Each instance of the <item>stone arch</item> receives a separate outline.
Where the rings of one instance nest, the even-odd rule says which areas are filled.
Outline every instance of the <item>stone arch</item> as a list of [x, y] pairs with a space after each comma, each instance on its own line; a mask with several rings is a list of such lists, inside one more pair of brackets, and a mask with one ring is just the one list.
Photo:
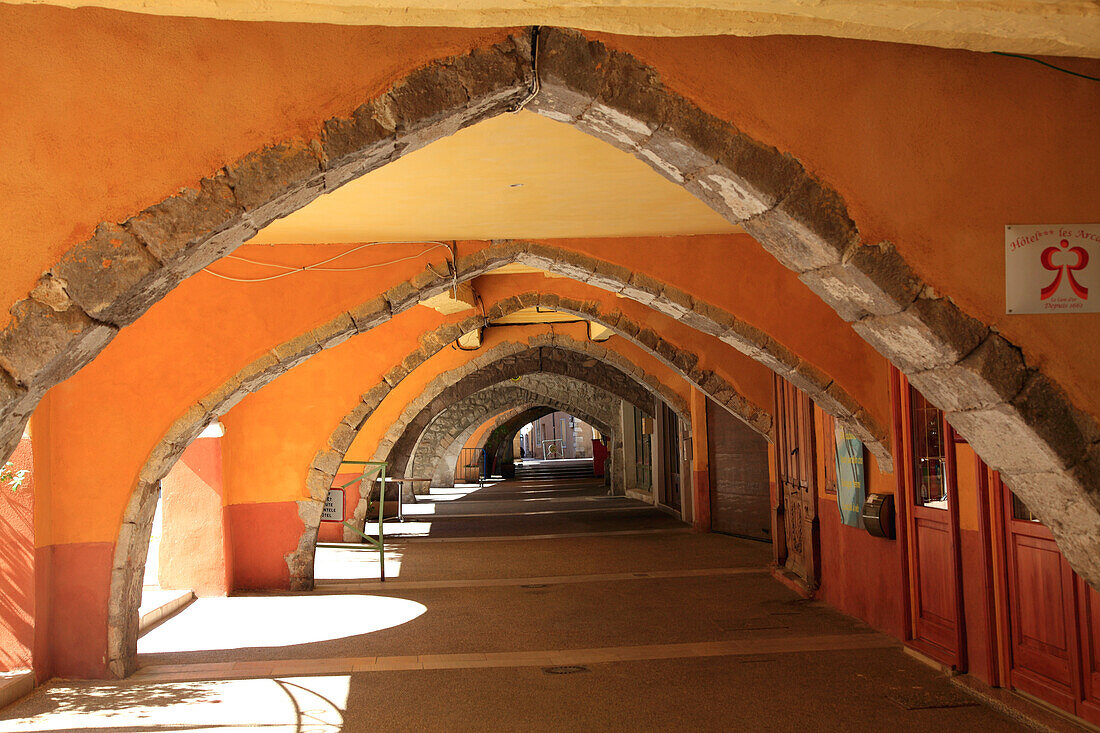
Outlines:
[[487, 387], [458, 401], [442, 412], [424, 429], [411, 461], [413, 473], [452, 473], [458, 450], [452, 447], [457, 443], [463, 443], [478, 426], [500, 411], [510, 406], [529, 404], [545, 405], [581, 417], [612, 437], [614, 456], [616, 446], [621, 450], [622, 433], [618, 408], [620, 398], [602, 389], [568, 376], [544, 374], [531, 374], [512, 382]]
[[[435, 477], [442, 477], [456, 471], [460, 454], [463, 447], [479, 426], [477, 422], [466, 427], [441, 453], [441, 457], [435, 471]], [[624, 464], [625, 458], [623, 447], [623, 439], [619, 437], [621, 432], [606, 432], [609, 445], [609, 457], [611, 465], [621, 471]], [[623, 487], [621, 483], [614, 483], [609, 490], [613, 493], [622, 493]], [[589, 421], [583, 414], [576, 414], [576, 410], [561, 410], [582, 420]], [[543, 407], [548, 413], [557, 412], [557, 408]], [[617, 478], [613, 469], [609, 474], [612, 482]], [[598, 424], [591, 423], [597, 429], [603, 431]]]
[[514, 414], [507, 414], [500, 416], [486, 433], [480, 445], [490, 455], [494, 455], [500, 446], [514, 438], [516, 433], [524, 426], [544, 416], [548, 408], [537, 407], [524, 410], [520, 410]]
[[406, 427], [385, 458], [397, 474], [409, 468], [422, 434], [431, 428], [433, 422], [453, 405], [467, 396], [495, 384], [528, 375], [536, 376], [553, 375], [569, 378], [579, 383], [598, 388], [644, 410], [649, 414], [653, 398], [651, 392], [617, 369], [594, 359], [591, 366], [581, 367], [577, 359], [562, 358], [563, 351], [543, 348], [530, 351], [524, 359], [497, 361], [495, 369], [487, 367], [469, 374], [443, 391], [406, 423]]
[[[751, 138], [665, 87], [656, 71], [575, 31], [543, 28], [535, 60], [526, 35], [421, 67], [349, 116], [326, 120], [317, 140], [281, 142], [259, 149], [121, 223], [102, 222], [89, 239], [71, 248], [11, 310], [12, 319], [0, 333], [0, 452], [10, 456], [33, 409], [46, 391], [90, 362], [118, 332], [184, 279], [236, 247], [269, 222], [301, 207], [317, 196], [447, 134], [516, 107], [530, 97], [529, 109], [587, 132], [637, 156], [741, 226], [831, 306], [935, 404], [975, 449], [1049, 526], [1075, 570], [1096, 587], [1100, 582], [1100, 432], [1096, 418], [1076, 409], [1061, 387], [1025, 359], [1020, 349], [923, 283], [889, 242], [863, 243], [841, 197], [792, 158]], [[859, 433], [859, 408], [835, 384], [771, 339], [709, 305], [645, 277], [611, 268], [579, 273], [594, 284], [606, 282], [694, 326], [734, 344], [806, 390], [830, 413], [843, 412]], [[227, 391], [210, 395], [172, 427], [141, 474], [138, 488], [156, 483], [171, 458], [247, 384], [263, 385], [269, 368], [307, 358], [341, 330], [328, 324], [241, 371]], [[124, 675], [131, 667], [137, 624], [115, 616], [128, 613], [141, 578], [133, 577], [133, 539], [147, 511], [142, 491], [136, 489], [121, 528], [114, 567], [109, 647], [111, 670]], [[462, 278], [492, 262], [494, 255], [458, 267]], [[433, 283], [428, 273], [396, 299], [395, 304]], [[883, 432], [866, 436], [872, 443], [886, 436]]]
[[[434, 418], [451, 404], [474, 392], [507, 379], [534, 373], [558, 374], [597, 386], [651, 413], [652, 409], [646, 409], [654, 393], [671, 400], [681, 415], [687, 414], [687, 407], [679, 396], [665, 388], [648, 388], [605, 360], [588, 356], [579, 342], [558, 338], [558, 344], [574, 343], [574, 349], [557, 346], [537, 346], [494, 359], [488, 359], [471, 370], [460, 368], [442, 375], [431, 383], [424, 392], [433, 396], [422, 404], [420, 398], [410, 404], [402, 418], [395, 422], [393, 430], [399, 434], [387, 451], [386, 445], [380, 445], [375, 460], [386, 460], [395, 472], [401, 472], [407, 467], [415, 439]], [[439, 385], [449, 383], [447, 387], [438, 390]]]
[[[689, 414], [690, 410], [685, 400], [652, 375], [647, 373], [615, 350], [596, 342], [577, 340], [565, 334], [548, 333], [536, 335], [523, 342], [506, 342], [493, 347], [460, 367], [441, 374], [431, 381], [419, 395], [407, 405], [400, 418], [392, 424], [382, 438], [374, 455], [373, 460], [386, 460], [390, 450], [404, 432], [410, 420], [447, 390], [470, 375], [491, 368], [509, 376], [518, 376], [529, 371], [541, 371], [544, 361], [549, 369], [561, 371], [570, 367], [567, 362], [571, 354], [587, 362], [599, 362], [610, 366], [645, 389], [660, 397], [681, 416]], [[756, 423], [750, 426], [770, 440], [771, 433], [760, 428], [764, 422], [756, 412], [737, 414], [743, 420], [749, 417], [756, 418]], [[573, 367], [571, 372], [583, 379], [579, 369]]]
[[[136, 648], [136, 612], [140, 598], [142, 571], [159, 483], [198, 434], [247, 396], [317, 353], [366, 332], [423, 300], [448, 290], [455, 280], [465, 281], [508, 263], [542, 263], [548, 258], [565, 263], [574, 275], [584, 266], [592, 277], [615, 267], [607, 263], [545, 245], [508, 241], [457, 259], [455, 276], [442, 275], [430, 266], [412, 280], [398, 283], [377, 297], [269, 351], [200, 400], [177, 419], [150, 453], [125, 511], [113, 562], [110, 597], [109, 630], [110, 668], [121, 677], [129, 673]], [[772, 428], [771, 415], [751, 404], [717, 373], [696, 368], [697, 357], [618, 312], [603, 312], [596, 301], [581, 301], [539, 291], [516, 294], [491, 307], [485, 316], [471, 316], [459, 322], [446, 324], [420, 338], [421, 346], [384, 375], [382, 382], [366, 392], [330, 436], [326, 445], [314, 458], [306, 479], [311, 498], [297, 502], [305, 530], [296, 551], [287, 556], [292, 588], [307, 589], [312, 585], [312, 560], [323, 499], [357, 430], [392, 388], [440, 349], [485, 322], [537, 304], [600, 323], [649, 353], [770, 440]], [[841, 390], [828, 389], [839, 419], [847, 418], [881, 460], [890, 461], [884, 439], [868, 437], [882, 432], [867, 415]], [[632, 374], [656, 390], [661, 383], [622, 359], [623, 371]], [[598, 344], [585, 341], [585, 351], [611, 360], [614, 352]], [[768, 338], [727, 313], [725, 319], [746, 334]], [[691, 299], [686, 293], [665, 288], [660, 297]], [[782, 348], [769, 338], [776, 354]], [[694, 300], [696, 308], [711, 307]], [[668, 393], [673, 405], [681, 402]]]

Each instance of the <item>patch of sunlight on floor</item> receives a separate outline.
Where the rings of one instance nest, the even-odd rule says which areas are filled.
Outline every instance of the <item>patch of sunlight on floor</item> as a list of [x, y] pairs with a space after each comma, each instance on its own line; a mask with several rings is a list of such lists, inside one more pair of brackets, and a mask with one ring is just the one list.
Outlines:
[[186, 652], [261, 647], [278, 647], [339, 639], [368, 633], [404, 624], [422, 615], [426, 610], [425, 605], [406, 599], [365, 595], [312, 595], [308, 596], [259, 596], [200, 598], [177, 615], [153, 629], [138, 640], [138, 653]]
[[[427, 503], [420, 503], [418, 504], [410, 504], [404, 506], [404, 512], [405, 516], [424, 516], [433, 514], [436, 512], [436, 508], [433, 504]], [[389, 530], [389, 526], [387, 524], [387, 530]]]
[[[431, 522], [425, 521], [413, 521], [397, 522], [387, 519], [385, 526], [385, 535], [386, 539], [409, 537], [425, 537], [430, 536]], [[366, 523], [365, 531], [368, 535], [377, 536], [378, 532], [377, 522]]]
[[282, 732], [338, 733], [343, 727], [350, 685], [349, 675], [170, 683], [159, 682], [114, 684], [63, 682], [39, 691], [19, 709], [33, 717], [0, 719], [0, 727], [5, 731], [72, 731], [89, 730], [197, 732], [255, 730]]
[[[316, 580], [367, 579], [380, 579], [379, 551], [364, 545], [327, 545], [319, 544], [316, 550], [314, 576]], [[386, 578], [396, 578], [400, 576], [401, 564], [404, 553], [387, 547], [385, 554]]]

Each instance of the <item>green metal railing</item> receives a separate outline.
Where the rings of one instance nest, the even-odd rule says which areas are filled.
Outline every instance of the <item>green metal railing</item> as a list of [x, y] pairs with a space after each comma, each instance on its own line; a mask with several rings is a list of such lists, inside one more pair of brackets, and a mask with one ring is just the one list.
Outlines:
[[380, 573], [380, 583], [385, 581], [384, 519], [386, 484], [386, 463], [375, 461], [359, 461], [345, 460], [340, 465], [360, 465], [364, 467], [361, 475], [338, 487], [333, 488], [344, 489], [354, 483], [370, 480], [371, 487], [367, 494], [368, 499], [364, 522], [364, 530], [370, 516], [372, 503], [374, 477], [376, 473], [380, 484], [378, 518], [378, 537], [373, 537], [360, 530], [345, 519], [343, 525], [362, 537], [366, 543], [377, 549], [379, 553]]

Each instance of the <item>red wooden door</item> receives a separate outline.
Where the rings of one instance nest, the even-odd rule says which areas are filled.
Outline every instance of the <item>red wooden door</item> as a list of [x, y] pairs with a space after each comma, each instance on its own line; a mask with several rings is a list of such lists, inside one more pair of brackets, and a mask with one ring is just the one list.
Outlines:
[[777, 426], [776, 447], [777, 481], [777, 513], [781, 514], [785, 545], [785, 568], [802, 577], [810, 588], [816, 588], [819, 575], [819, 525], [817, 515], [813, 403], [807, 395], [780, 377], [775, 376], [775, 389]]
[[1080, 594], [1079, 629], [1081, 637], [1082, 665], [1081, 699], [1078, 705], [1077, 714], [1095, 725], [1100, 725], [1100, 594], [1079, 578], [1076, 578]]
[[1049, 530], [1039, 522], [1026, 505], [996, 480], [1003, 504], [1006, 569], [1008, 574], [1010, 681], [1012, 687], [1045, 700], [1094, 723], [1100, 722], [1100, 595], [1075, 574], [1060, 552]]
[[903, 440], [899, 441], [903, 457], [899, 475], [905, 508], [910, 600], [910, 645], [939, 661], [962, 671], [966, 668], [961, 586], [961, 558], [959, 544], [957, 487], [955, 473], [954, 433], [944, 421], [942, 412], [927, 402], [921, 394], [908, 385], [900, 373], [895, 373], [898, 380], [895, 405], [900, 411]]

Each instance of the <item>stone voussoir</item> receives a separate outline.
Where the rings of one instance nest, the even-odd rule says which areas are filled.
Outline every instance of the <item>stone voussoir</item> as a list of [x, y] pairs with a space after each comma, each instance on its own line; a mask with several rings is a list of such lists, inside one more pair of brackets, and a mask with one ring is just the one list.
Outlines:
[[905, 310], [892, 315], [868, 317], [853, 324], [853, 328], [880, 353], [908, 374], [956, 364], [971, 352], [986, 338], [989, 328], [964, 313], [948, 299], [921, 296]]
[[50, 275], [64, 282], [64, 289], [69, 298], [94, 319], [118, 325], [127, 325], [135, 320], [170, 289], [171, 281], [156, 258], [126, 229], [117, 225], [104, 223], [98, 226], [90, 239], [68, 250], [51, 270]]
[[17, 302], [11, 309], [11, 320], [0, 333], [0, 366], [22, 386], [29, 387], [39, 384], [51, 385], [68, 378], [86, 364], [109, 343], [117, 332], [117, 327], [93, 320], [75, 304], [60, 312], [31, 298]]
[[1011, 401], [1021, 390], [1027, 377], [1027, 371], [1021, 352], [998, 334], [992, 333], [976, 348], [959, 363], [907, 375], [910, 384], [936, 406], [947, 411], [964, 411], [984, 408]]
[[860, 245], [852, 247], [842, 263], [804, 272], [799, 275], [800, 280], [828, 304], [846, 321], [854, 322], [873, 315], [886, 316], [902, 311], [915, 301], [924, 286], [891, 243], [883, 242], [876, 245]]
[[811, 177], [804, 176], [787, 197], [776, 206], [759, 215], [741, 222], [745, 230], [786, 267], [800, 273], [841, 263], [850, 248], [858, 244], [858, 234], [839, 195]]

